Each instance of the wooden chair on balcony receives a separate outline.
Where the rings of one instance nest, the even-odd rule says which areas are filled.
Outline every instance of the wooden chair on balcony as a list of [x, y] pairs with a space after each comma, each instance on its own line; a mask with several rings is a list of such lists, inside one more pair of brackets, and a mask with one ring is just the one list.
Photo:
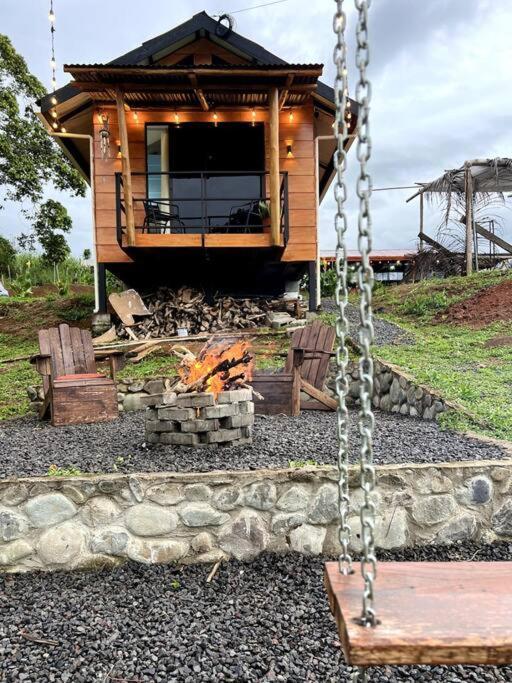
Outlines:
[[[31, 359], [43, 380], [44, 399], [40, 412], [40, 417], [45, 418], [49, 412], [52, 425], [57, 426], [115, 420], [118, 416], [117, 390], [114, 380], [97, 372], [92, 338], [89, 331], [70, 327], [66, 324], [62, 324], [57, 327], [38, 331], [40, 353]], [[115, 370], [120, 359], [120, 352], [113, 352], [109, 357], [111, 374], [115, 376]]]
[[175, 232], [185, 232], [185, 226], [180, 217], [179, 206], [171, 203], [167, 200], [147, 199], [142, 202], [144, 207], [145, 215], [142, 228], [142, 232], [157, 234], [161, 234], [169, 230], [170, 233]]
[[232, 232], [231, 228], [235, 227], [240, 228], [239, 232], [248, 233], [256, 232], [261, 230], [260, 226], [262, 223], [258, 199], [237, 206], [231, 207], [226, 228], [226, 232]]

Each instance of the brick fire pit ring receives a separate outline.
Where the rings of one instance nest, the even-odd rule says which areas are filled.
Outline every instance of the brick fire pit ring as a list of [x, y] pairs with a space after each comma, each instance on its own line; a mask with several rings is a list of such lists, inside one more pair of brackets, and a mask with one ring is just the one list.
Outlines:
[[145, 421], [146, 442], [152, 444], [161, 444], [197, 447], [211, 445], [240, 445], [252, 443], [252, 430], [254, 422], [254, 403], [251, 389], [240, 389], [236, 390], [223, 391], [215, 395], [209, 392], [195, 392], [166, 395], [164, 404], [148, 409]]

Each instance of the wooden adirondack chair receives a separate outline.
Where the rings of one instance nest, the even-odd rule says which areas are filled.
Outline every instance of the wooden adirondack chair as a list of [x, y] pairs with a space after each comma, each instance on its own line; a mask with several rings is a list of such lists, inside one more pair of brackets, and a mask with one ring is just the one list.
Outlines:
[[[55, 328], [40, 330], [38, 334], [40, 353], [31, 359], [43, 379], [44, 400], [39, 417], [44, 418], [50, 410], [51, 423], [55, 426], [113, 420], [118, 417], [117, 389], [114, 380], [97, 373], [92, 337], [89, 331], [70, 327], [66, 324], [62, 324]], [[110, 356], [111, 370], [114, 375], [118, 354]]]
[[304, 358], [300, 368], [301, 388], [312, 400], [301, 400], [301, 409], [310, 409], [331, 410], [336, 409], [336, 402], [323, 393], [328, 367], [336, 336], [335, 328], [327, 325], [317, 319], [313, 323], [295, 331], [292, 336], [290, 349], [285, 366], [285, 372], [290, 372], [293, 365], [293, 349], [301, 349], [304, 353]]
[[[263, 396], [262, 402], [255, 398], [256, 411], [263, 414], [273, 414], [282, 413], [290, 415], [298, 415], [301, 409], [336, 410], [336, 401], [323, 392], [329, 361], [333, 348], [335, 337], [335, 329], [316, 319], [312, 324], [295, 331], [292, 336], [291, 343], [284, 370], [278, 373], [255, 372], [251, 383], [254, 389]], [[301, 399], [301, 393], [308, 395], [309, 399]]]

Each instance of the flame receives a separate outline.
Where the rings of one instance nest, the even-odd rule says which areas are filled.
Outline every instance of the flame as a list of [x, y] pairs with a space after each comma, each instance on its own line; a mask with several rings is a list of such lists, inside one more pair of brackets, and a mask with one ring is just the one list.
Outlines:
[[232, 388], [236, 388], [237, 384], [245, 383], [252, 379], [253, 367], [253, 357], [250, 353], [250, 344], [246, 341], [238, 341], [234, 343], [227, 341], [220, 341], [214, 344], [208, 343], [196, 358], [184, 358], [181, 365], [178, 369], [178, 373], [182, 382], [188, 386], [198, 382], [198, 390], [210, 392], [216, 396], [222, 391]]

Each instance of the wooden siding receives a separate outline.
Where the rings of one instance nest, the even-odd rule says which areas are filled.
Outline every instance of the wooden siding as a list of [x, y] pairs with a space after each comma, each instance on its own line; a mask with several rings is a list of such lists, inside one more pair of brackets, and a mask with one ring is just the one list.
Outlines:
[[[289, 241], [281, 256], [282, 261], [307, 261], [316, 259], [316, 249], [315, 168], [313, 130], [313, 106], [305, 106], [293, 110], [293, 118], [291, 122], [288, 109], [280, 112], [280, 171], [288, 171], [289, 201]], [[116, 236], [115, 180], [114, 172], [121, 171], [121, 162], [118, 151], [119, 135], [115, 108], [108, 107], [110, 122], [110, 153], [108, 159], [101, 159], [99, 132], [102, 126], [98, 111], [94, 112], [95, 158], [94, 170], [95, 194], [96, 240], [98, 260], [104, 263], [127, 263], [133, 260], [118, 246]], [[131, 166], [133, 173], [146, 171], [145, 150], [145, 123], [174, 123], [174, 111], [157, 109], [127, 112], [127, 119]], [[252, 117], [250, 109], [235, 110], [217, 110], [219, 126], [224, 122], [252, 122]], [[194, 111], [179, 111], [180, 123], [195, 122], [212, 122], [212, 112]], [[145, 197], [145, 177], [133, 175], [133, 195], [135, 200]], [[268, 110], [256, 109], [256, 121], [265, 123], [266, 167], [268, 171]], [[135, 215], [136, 225], [141, 226], [143, 219], [143, 213], [140, 202], [135, 201]], [[250, 243], [267, 244], [266, 233]], [[209, 235], [207, 242], [213, 247], [221, 241]], [[293, 157], [287, 158], [287, 145], [292, 145]], [[237, 238], [222, 241], [233, 245]], [[146, 236], [156, 241], [157, 236]]]

